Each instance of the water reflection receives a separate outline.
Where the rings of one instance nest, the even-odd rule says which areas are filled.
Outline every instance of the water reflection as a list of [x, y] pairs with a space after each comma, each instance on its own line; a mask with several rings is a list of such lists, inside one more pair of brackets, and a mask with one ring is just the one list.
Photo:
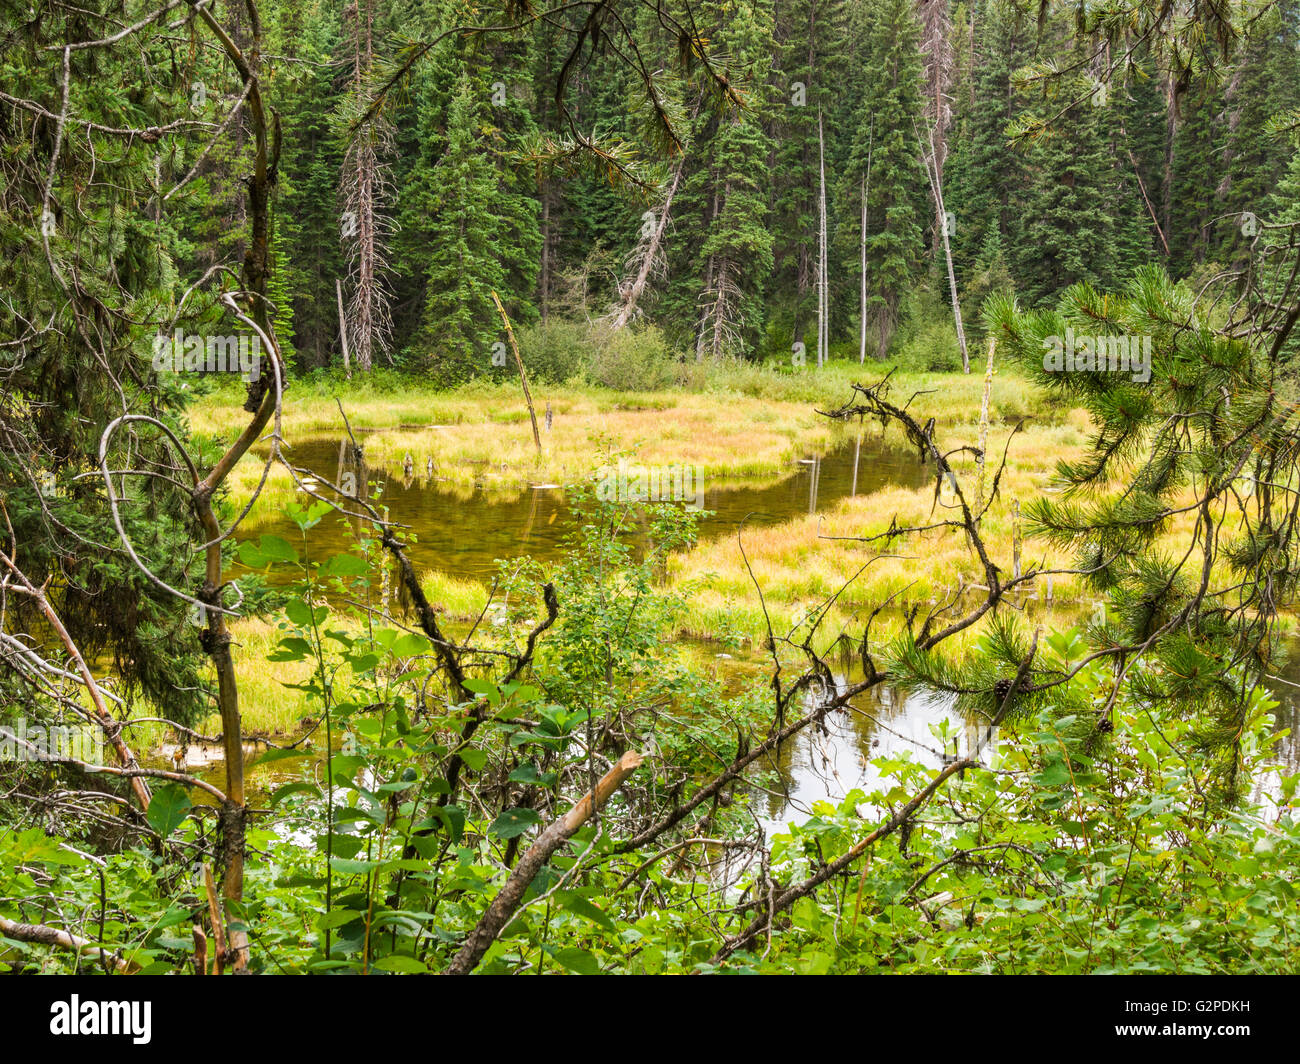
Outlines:
[[[980, 722], [964, 720], [955, 712], [953, 695], [923, 690], [906, 693], [895, 687], [879, 687], [858, 697], [847, 710], [830, 713], [821, 727], [808, 726], [766, 761], [765, 768], [777, 770], [781, 785], [766, 792], [761, 824], [769, 834], [791, 822], [801, 822], [812, 815], [814, 802], [840, 803], [855, 788], [870, 793], [881, 781], [881, 773], [873, 760], [907, 755], [930, 768], [938, 768], [955, 758], [978, 752], [984, 761], [996, 740]], [[801, 711], [810, 711], [821, 693], [808, 693]], [[834, 678], [841, 691], [850, 681], [845, 674], [837, 674]], [[936, 737], [933, 729], [945, 729], [946, 738]]]
[[1275, 802], [1279, 794], [1281, 776], [1300, 773], [1300, 743], [1297, 739], [1297, 733], [1300, 729], [1300, 638], [1291, 640], [1290, 663], [1278, 674], [1269, 678], [1266, 683], [1272, 698], [1280, 704], [1272, 713], [1275, 719], [1274, 734], [1289, 729], [1289, 734], [1280, 736], [1270, 749], [1268, 760], [1272, 768], [1260, 774], [1252, 781], [1251, 796], [1253, 800], [1262, 802], [1266, 799]]
[[[763, 767], [776, 770], [780, 783], [764, 792], [762, 825], [767, 832], [809, 819], [814, 802], [841, 803], [854, 787], [869, 793], [880, 781], [880, 772], [870, 761], [909, 753], [914, 760], [934, 769], [977, 748], [985, 762], [993, 745], [985, 740], [986, 729], [980, 721], [963, 719], [955, 708], [955, 696], [924, 690], [905, 692], [895, 687], [879, 687], [858, 697], [848, 711], [830, 714], [823, 729], [805, 728]], [[1269, 680], [1268, 688], [1279, 705], [1273, 712], [1273, 734], [1284, 732], [1270, 748], [1266, 769], [1255, 774], [1249, 796], [1272, 814], [1280, 797], [1280, 777], [1300, 772], [1300, 745], [1295, 734], [1300, 726], [1300, 661], [1293, 662], [1282, 675]], [[862, 677], [848, 667], [833, 677], [840, 689]], [[945, 750], [932, 729], [944, 725], [949, 736]], [[816, 693], [809, 693], [801, 712], [812, 709]]]
[[[465, 579], [488, 580], [496, 573], [495, 560], [529, 556], [545, 562], [561, 557], [563, 541], [578, 528], [561, 487], [543, 484], [512, 499], [477, 487], [471, 498], [459, 497], [438, 480], [431, 460], [426, 461], [423, 478], [418, 475], [419, 463], [411, 461], [412, 474], [400, 476], [368, 466], [347, 441], [316, 440], [294, 446], [293, 461], [364, 495], [378, 488], [393, 521], [407, 525], [419, 539], [410, 552], [417, 570], [434, 569]], [[780, 478], [705, 488], [704, 508], [712, 513], [699, 526], [702, 538], [733, 534], [742, 519], [753, 525], [769, 525], [827, 509], [845, 497], [894, 485], [918, 487], [927, 482], [927, 468], [919, 463], [915, 452], [886, 446], [875, 436], [858, 436], [826, 454], [801, 460]], [[323, 521], [309, 532], [309, 541], [316, 557], [349, 549], [348, 535], [336, 520]], [[244, 538], [272, 532], [297, 542], [299, 532], [282, 512], [256, 515], [240, 529]]]

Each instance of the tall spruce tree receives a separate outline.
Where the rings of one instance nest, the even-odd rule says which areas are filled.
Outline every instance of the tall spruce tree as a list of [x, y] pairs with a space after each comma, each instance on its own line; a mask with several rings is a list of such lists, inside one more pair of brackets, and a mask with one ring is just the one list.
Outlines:
[[768, 77], [774, 43], [770, 0], [731, 0], [703, 8], [700, 16], [717, 29], [716, 39], [729, 56], [730, 70], [745, 94], [743, 110], [724, 112], [699, 104], [692, 139], [693, 150], [679, 196], [678, 217], [689, 224], [690, 239], [680, 242], [672, 262], [678, 274], [666, 307], [676, 311], [682, 325], [690, 314], [691, 327], [678, 333], [690, 342], [697, 360], [738, 357], [754, 349], [763, 326], [767, 280], [773, 265], [773, 236], [768, 226], [770, 141], [763, 124], [770, 104]]
[[[852, 234], [859, 232], [860, 209], [853, 192], [865, 170], [868, 138], [871, 142], [872, 168], [867, 204], [867, 303], [874, 357], [884, 358], [898, 322], [902, 296], [921, 275], [924, 252], [924, 227], [931, 214], [930, 198], [921, 156], [921, 134], [923, 118], [922, 79], [918, 24], [909, 0], [866, 0], [854, 9], [851, 21], [860, 29], [864, 77], [861, 97], [855, 109], [846, 174], [836, 214], [840, 221], [836, 231]], [[847, 276], [858, 277], [857, 253], [840, 252]]]

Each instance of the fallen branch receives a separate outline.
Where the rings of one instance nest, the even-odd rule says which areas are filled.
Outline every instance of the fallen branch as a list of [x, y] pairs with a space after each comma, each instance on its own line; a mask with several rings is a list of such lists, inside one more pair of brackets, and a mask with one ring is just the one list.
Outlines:
[[96, 945], [89, 940], [62, 930], [44, 925], [19, 923], [0, 916], [0, 934], [15, 940], [37, 944], [55, 946], [74, 950], [78, 953], [106, 960], [121, 974], [133, 974], [139, 966], [118, 953]]
[[528, 887], [552, 854], [601, 808], [643, 761], [642, 755], [634, 751], [628, 751], [567, 814], [551, 824], [525, 853], [506, 882], [445, 970], [443, 974], [470, 974], [518, 908]]
[[[134, 754], [121, 737], [121, 726], [113, 717], [104, 698], [104, 694], [79, 649], [46, 596], [44, 588], [35, 586], [6, 553], [0, 551], [0, 560], [19, 583], [17, 589], [32, 598], [52, 629], [60, 639], [77, 668], [80, 679], [92, 701], [94, 719], [102, 730], [124, 770], [121, 774], [131, 776], [130, 783], [142, 810], [147, 810], [151, 799], [151, 794]], [[7, 511], [5, 517], [8, 524]]]
[[535, 410], [526, 374], [514, 332], [503, 305], [494, 289], [491, 295], [501, 318], [518, 370], [529, 414], [538, 457], [543, 453]]

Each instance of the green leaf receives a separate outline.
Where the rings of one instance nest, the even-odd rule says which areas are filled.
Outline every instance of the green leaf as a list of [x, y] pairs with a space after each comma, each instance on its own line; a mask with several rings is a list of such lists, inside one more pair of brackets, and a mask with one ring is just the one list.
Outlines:
[[376, 970], [412, 974], [427, 972], [428, 968], [426, 964], [412, 957], [401, 955], [391, 955], [371, 961], [371, 968]]
[[296, 748], [270, 748], [258, 756], [256, 763], [261, 766], [283, 760], [302, 757], [308, 755], [306, 750]]
[[1059, 787], [1069, 782], [1070, 776], [1066, 767], [1062, 762], [1057, 762], [1044, 769], [1044, 771], [1036, 775], [1033, 779], [1036, 785], [1047, 788], [1054, 788]]
[[555, 951], [552, 955], [556, 962], [572, 972], [583, 975], [594, 975], [599, 974], [600, 970], [599, 964], [594, 956], [588, 951], [571, 947]]
[[334, 870], [344, 874], [366, 874], [379, 868], [382, 862], [373, 860], [362, 860], [333, 857], [330, 860], [330, 865]]
[[556, 895], [556, 899], [559, 905], [566, 910], [584, 918], [612, 932], [617, 932], [617, 926], [608, 914], [586, 898], [573, 892], [561, 892]]
[[178, 785], [168, 785], [155, 791], [149, 804], [146, 818], [151, 827], [164, 837], [170, 835], [183, 821], [192, 806], [191, 800], [185, 790]]
[[449, 805], [443, 806], [434, 806], [429, 811], [430, 818], [437, 820], [452, 842], [457, 842], [462, 838], [466, 819], [465, 810], [459, 805]]
[[321, 930], [337, 928], [362, 919], [365, 913], [345, 908], [337, 908], [328, 913], [322, 913], [317, 920], [316, 927]]
[[540, 773], [533, 761], [527, 761], [516, 767], [508, 777], [509, 781], [548, 787], [554, 783], [557, 777], [555, 772]]
[[279, 641], [276, 652], [268, 660], [286, 661], [291, 660], [300, 660], [305, 657], [314, 656], [314, 648], [311, 643], [302, 637], [294, 636], [286, 636]]
[[530, 827], [541, 823], [540, 817], [534, 810], [526, 808], [516, 808], [504, 811], [498, 816], [491, 826], [491, 831], [500, 838], [507, 839], [513, 838], [523, 834]]
[[354, 554], [346, 553], [333, 556], [322, 568], [324, 575], [339, 577], [368, 575], [368, 567], [363, 559]]
[[328, 614], [328, 607], [324, 606], [317, 607], [313, 610], [300, 598], [290, 598], [285, 605], [285, 614], [292, 623], [300, 628], [306, 628], [322, 622]]
[[406, 633], [394, 642], [391, 652], [397, 657], [411, 657], [430, 653], [432, 649], [430, 641], [424, 636], [417, 633]]
[[[278, 536], [272, 535], [261, 535], [254, 552], [260, 559], [260, 566], [280, 562], [294, 563], [299, 559], [296, 549], [289, 542]], [[241, 560], [243, 560], [243, 552], [241, 546]]]
[[270, 803], [273, 808], [285, 798], [293, 794], [300, 793], [310, 794], [315, 796], [320, 794], [320, 788], [315, 784], [299, 781], [286, 784], [273, 791], [270, 797]]
[[475, 694], [488, 697], [493, 703], [501, 701], [501, 693], [497, 686], [489, 681], [473, 678], [465, 680], [464, 685], [466, 689]]

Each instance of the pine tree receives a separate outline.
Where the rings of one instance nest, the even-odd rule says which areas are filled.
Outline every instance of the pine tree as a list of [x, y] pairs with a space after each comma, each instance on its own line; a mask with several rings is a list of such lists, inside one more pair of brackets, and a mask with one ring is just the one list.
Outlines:
[[773, 265], [773, 239], [768, 223], [770, 140], [763, 124], [769, 103], [767, 81], [773, 46], [771, 10], [768, 0], [739, 0], [705, 7], [701, 15], [719, 28], [719, 39], [729, 55], [731, 70], [746, 94], [744, 110], [720, 113], [700, 105], [692, 134], [693, 153], [685, 172], [678, 213], [692, 238], [680, 242], [672, 259], [677, 279], [664, 305], [681, 319], [691, 316], [690, 341], [697, 359], [737, 357], [754, 348], [763, 326], [767, 280]]
[[294, 133], [283, 138], [279, 168], [279, 182], [275, 219], [275, 283], [290, 302], [297, 367], [306, 370], [336, 363], [339, 349], [335, 281], [344, 275], [337, 193], [344, 145], [331, 128], [330, 115], [341, 103], [330, 60], [340, 45], [340, 13], [331, 3], [314, 3], [301, 9], [284, 9], [280, 21], [268, 25], [278, 52], [292, 52], [304, 61], [275, 68], [275, 82], [283, 110], [282, 127]]
[[[872, 171], [867, 206], [867, 303], [875, 358], [884, 358], [898, 320], [901, 297], [921, 276], [924, 251], [923, 227], [932, 213], [918, 135], [923, 120], [922, 77], [918, 26], [909, 0], [867, 0], [854, 10], [853, 21], [860, 30], [864, 78], [862, 92], [855, 111], [852, 136], [836, 209], [843, 275], [859, 278], [860, 207], [856, 192], [865, 173], [867, 150], [871, 145]], [[844, 286], [856, 303], [857, 284]]]
[[493, 251], [498, 228], [488, 210], [498, 184], [490, 161], [478, 146], [478, 124], [485, 117], [468, 76], [464, 76], [447, 112], [447, 149], [430, 174], [432, 213], [427, 232], [429, 241], [425, 273], [426, 291], [419, 342], [426, 349], [438, 380], [448, 383], [462, 381], [483, 371], [489, 366], [488, 353], [498, 330], [491, 292], [504, 284], [505, 276]]
[[976, 25], [974, 99], [959, 119], [945, 200], [956, 221], [953, 246], [959, 281], [963, 288], [971, 283], [975, 270], [992, 265], [984, 250], [997, 245], [1004, 255], [1017, 239], [1027, 181], [1024, 154], [1013, 145], [1006, 130], [1025, 108], [1022, 98], [1011, 86], [1011, 73], [1029, 58], [1025, 32], [1014, 9], [995, 1], [981, 6]]
[[818, 112], [824, 113], [828, 170], [833, 174], [838, 170], [840, 121], [860, 83], [861, 71], [853, 60], [844, 0], [793, 0], [774, 7], [775, 69], [772, 74], [772, 116], [768, 126], [772, 144], [771, 195], [772, 209], [770, 227], [774, 239], [769, 312], [789, 330], [787, 343], [803, 341], [806, 326], [816, 318], [816, 254], [818, 223]]
[[[1115, 278], [1116, 257], [1114, 203], [1119, 191], [1115, 159], [1105, 132], [1116, 121], [1109, 90], [1098, 91], [1057, 119], [1050, 130], [1032, 142], [1025, 151], [1027, 186], [1019, 226], [1011, 250], [1011, 265], [1019, 293], [1031, 307], [1053, 299], [1073, 283], [1110, 284]], [[1086, 89], [1090, 79], [1085, 78], [1070, 87], [1075, 95]], [[1054, 31], [1065, 40], [1071, 39], [1064, 28], [1057, 26]]]

